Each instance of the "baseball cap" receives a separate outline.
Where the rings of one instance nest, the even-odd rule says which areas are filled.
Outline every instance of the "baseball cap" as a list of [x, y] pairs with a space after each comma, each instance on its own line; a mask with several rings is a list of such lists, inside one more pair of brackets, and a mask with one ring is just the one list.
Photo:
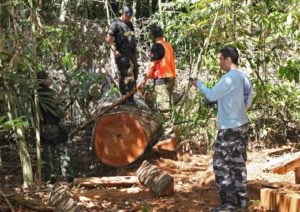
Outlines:
[[128, 16], [132, 16], [133, 15], [133, 11], [131, 7], [129, 6], [124, 6], [123, 10], [123, 14], [124, 13]]

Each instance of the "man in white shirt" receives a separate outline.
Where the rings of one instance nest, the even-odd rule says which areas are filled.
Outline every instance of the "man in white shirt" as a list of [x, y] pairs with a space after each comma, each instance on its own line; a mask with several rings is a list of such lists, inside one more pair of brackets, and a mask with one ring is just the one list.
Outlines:
[[246, 209], [248, 205], [248, 196], [246, 188], [247, 177], [246, 166], [247, 155], [246, 151], [248, 140], [248, 120], [246, 110], [251, 104], [252, 98], [252, 86], [247, 76], [238, 69], [238, 61], [239, 55], [237, 49], [231, 46], [226, 46], [220, 50], [219, 61], [220, 68], [226, 72], [217, 84], [210, 89], [205, 86], [200, 80], [192, 80], [191, 83], [198, 88], [208, 101], [217, 101], [218, 109], [218, 131], [217, 138], [213, 147], [214, 152], [213, 159], [213, 164], [216, 184], [222, 203], [220, 207], [212, 209], [211, 211], [235, 211], [237, 208]]

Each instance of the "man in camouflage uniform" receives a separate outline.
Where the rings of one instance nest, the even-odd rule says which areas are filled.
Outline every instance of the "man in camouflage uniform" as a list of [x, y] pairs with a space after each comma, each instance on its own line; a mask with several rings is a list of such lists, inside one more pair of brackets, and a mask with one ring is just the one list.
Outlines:
[[[70, 158], [68, 149], [67, 144], [67, 133], [63, 126], [60, 125], [61, 117], [63, 116], [59, 108], [59, 104], [57, 96], [54, 91], [50, 87], [53, 82], [52, 78], [46, 72], [42, 71], [43, 72], [38, 72], [39, 88], [38, 90], [40, 106], [41, 132], [41, 142], [43, 150], [42, 154], [42, 158], [45, 163], [43, 171], [45, 181], [52, 183], [56, 181], [59, 175], [63, 176], [64, 180], [71, 181], [73, 180], [73, 173], [70, 162]], [[60, 173], [58, 174], [55, 170], [55, 164], [59, 163], [60, 167]]]
[[218, 83], [211, 89], [207, 88], [200, 80], [192, 80], [192, 84], [198, 88], [208, 101], [217, 101], [218, 107], [218, 125], [219, 129], [217, 134], [217, 138], [213, 147], [214, 152], [213, 159], [213, 164], [215, 175], [215, 179], [221, 201], [221, 206], [213, 209], [210, 211], [235, 211], [239, 208], [243, 209], [247, 209], [248, 201], [248, 196], [246, 188], [247, 177], [246, 166], [247, 156], [246, 151], [248, 139], [248, 120], [246, 110], [251, 104], [252, 98], [252, 90], [250, 80], [238, 68], [238, 61], [239, 55], [237, 50], [231, 46], [226, 46], [220, 50], [219, 62], [220, 68], [226, 72]]
[[[109, 27], [108, 33], [106, 39], [106, 41], [112, 50], [113, 51], [118, 69], [119, 77], [119, 88], [122, 95], [125, 95], [135, 89], [136, 85], [136, 81], [138, 76], [137, 53], [137, 42], [135, 36], [134, 27], [131, 21], [132, 16], [133, 12], [132, 8], [128, 6], [124, 6], [121, 17], [114, 20]], [[128, 98], [126, 103], [131, 104], [135, 104], [134, 99], [134, 95], [132, 95]]]

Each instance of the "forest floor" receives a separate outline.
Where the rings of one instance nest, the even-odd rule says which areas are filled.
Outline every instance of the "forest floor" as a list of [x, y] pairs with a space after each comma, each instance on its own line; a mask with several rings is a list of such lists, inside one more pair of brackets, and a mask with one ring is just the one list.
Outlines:
[[[208, 211], [212, 207], [218, 207], [220, 203], [214, 181], [214, 175], [210, 164], [212, 160], [211, 156], [196, 154], [191, 154], [187, 153], [175, 155], [155, 153], [156, 157], [152, 157], [147, 159], [153, 164], [157, 165], [160, 169], [165, 171], [174, 177], [175, 187], [175, 194], [170, 196], [162, 197], [156, 196], [143, 186], [133, 186], [129, 188], [113, 188], [109, 191], [106, 189], [105, 191], [96, 189], [90, 190], [84, 192], [80, 189], [74, 189], [78, 195], [81, 191], [81, 204], [86, 211], [93, 211], [89, 209], [97, 209], [94, 211], [173, 211], [171, 212], [180, 211]], [[294, 171], [283, 175], [280, 175], [264, 171], [265, 165], [271, 158], [267, 156], [266, 151], [260, 151], [258, 152], [248, 152], [248, 159], [247, 167], [248, 175], [248, 189], [250, 200], [249, 211], [263, 211], [260, 202], [260, 190], [262, 184], [279, 182], [284, 183], [290, 183], [295, 181]], [[117, 169], [118, 175], [135, 175], [135, 169], [126, 169]]]
[[[131, 176], [135, 176], [137, 169], [143, 160], [147, 160], [154, 164], [174, 177], [175, 192], [172, 196], [159, 197], [154, 194], [146, 187], [139, 185], [133, 185], [129, 188], [121, 187], [99, 187], [91, 189], [75, 186], [72, 184], [68, 184], [70, 191], [81, 211], [173, 211], [208, 211], [212, 207], [217, 207], [220, 203], [214, 181], [214, 176], [210, 165], [212, 160], [211, 156], [201, 154], [197, 153], [183, 152], [164, 153], [160, 152], [149, 151], [138, 160], [129, 166], [124, 168], [112, 168], [99, 163], [89, 149], [89, 145], [83, 144], [77, 145], [72, 154], [74, 168], [78, 177]], [[283, 175], [280, 175], [264, 171], [265, 165], [276, 156], [266, 154], [271, 150], [267, 149], [264, 150], [248, 152], [248, 160], [247, 164], [248, 178], [247, 186], [250, 199], [249, 211], [263, 211], [260, 200], [260, 189], [264, 183], [282, 182], [289, 183], [295, 183], [294, 171]], [[7, 196], [12, 195], [12, 191], [24, 194], [21, 188], [19, 190], [17, 183], [22, 176], [13, 175], [7, 176], [1, 173], [1, 184], [2, 196]], [[26, 194], [31, 196], [46, 204], [51, 193], [47, 191], [54, 185], [47, 185], [38, 191]], [[1, 206], [6, 205], [10, 198], [6, 200], [0, 197], [0, 212]], [[23, 210], [18, 211], [33, 211], [35, 210]]]

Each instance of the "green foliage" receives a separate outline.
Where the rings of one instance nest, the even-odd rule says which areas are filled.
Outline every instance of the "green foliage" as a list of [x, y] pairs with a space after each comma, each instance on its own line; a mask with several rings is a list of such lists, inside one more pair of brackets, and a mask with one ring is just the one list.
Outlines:
[[[264, 139], [270, 143], [277, 140], [286, 141], [289, 137], [289, 132], [299, 116], [299, 93], [292, 81], [299, 83], [299, 52], [300, 32], [299, 25], [300, 3], [294, 0], [284, 1], [254, 1], [249, 6], [242, 1], [215, 1], [206, 0], [193, 3], [189, 1], [177, 1], [168, 5], [166, 13], [162, 14], [165, 21], [167, 38], [175, 47], [177, 58], [177, 67], [185, 69], [187, 63], [192, 62], [192, 68], [196, 65], [195, 61], [200, 54], [200, 67], [196, 67], [198, 76], [204, 79], [209, 79], [208, 74], [217, 80], [221, 77], [217, 61], [218, 50], [226, 44], [230, 44], [239, 48], [241, 55], [241, 67], [251, 71], [256, 95], [253, 106], [249, 112], [254, 139]], [[206, 131], [213, 136], [213, 124], [206, 121], [210, 117], [216, 117], [202, 106], [201, 110], [197, 110], [197, 104], [203, 103], [187, 99], [184, 107], [189, 109], [178, 110], [178, 121], [191, 116], [193, 121], [182, 126], [185, 140], [191, 132], [197, 132]], [[217, 17], [216, 26], [212, 27], [215, 16]], [[204, 49], [206, 41], [209, 49]], [[211, 30], [213, 35], [208, 39]], [[211, 144], [209, 138], [206, 143]]]
[[283, 79], [288, 79], [290, 82], [295, 81], [297, 83], [299, 83], [300, 69], [300, 62], [299, 60], [291, 59], [287, 61], [286, 61], [284, 65], [280, 67], [279, 72], [279, 76]]
[[195, 96], [188, 97], [184, 103], [183, 108], [175, 108], [175, 115], [176, 119], [174, 122], [180, 124], [181, 132], [181, 139], [184, 140], [188, 139], [192, 139], [197, 142], [201, 142], [205, 141], [210, 147], [214, 140], [217, 127], [215, 122], [216, 118], [216, 105], [214, 104], [210, 105], [205, 103], [203, 96], [198, 92], [197, 92]]
[[[230, 44], [238, 47], [241, 53], [241, 67], [251, 71], [256, 93], [254, 104], [249, 113], [257, 138], [271, 140], [277, 132], [287, 137], [287, 125], [299, 118], [299, 92], [295, 83], [299, 83], [299, 78], [300, 6], [300, 2], [295, 0], [279, 1], [250, 1], [237, 1], [227, 0], [223, 1], [203, 0], [199, 1], [181, 0], [163, 2], [162, 14], [157, 13], [157, 1], [152, 1], [153, 14], [151, 22], [159, 23], [163, 22], [164, 29], [167, 40], [171, 42], [175, 49], [178, 69], [183, 69], [187, 73], [196, 70], [195, 75], [209, 82], [210, 87], [220, 78], [221, 72], [217, 63], [218, 50], [226, 44]], [[93, 1], [68, 1], [67, 10], [67, 20], [63, 23], [57, 23], [60, 12], [60, 0], [49, 1], [30, 0], [26, 1], [12, 1], [12, 4], [3, 4], [1, 17], [1, 38], [0, 65], [2, 70], [0, 76], [13, 92], [17, 107], [18, 115], [24, 120], [30, 119], [33, 90], [36, 86], [34, 82], [35, 71], [42, 70], [60, 71], [66, 79], [58, 79], [60, 90], [64, 103], [71, 103], [75, 101], [87, 101], [91, 86], [95, 85], [99, 86], [99, 90], [105, 86], [104, 74], [90, 74], [106, 68], [109, 63], [109, 52], [104, 40], [106, 33], [107, 24], [104, 3]], [[196, 138], [202, 137], [210, 145], [214, 138], [216, 127], [216, 114], [215, 107], [210, 107], [204, 104], [203, 97], [197, 95], [186, 98], [184, 102], [174, 109], [176, 122], [182, 122], [183, 139]], [[37, 9], [39, 19], [32, 20], [32, 7]], [[147, 22], [143, 19], [134, 22], [147, 29]], [[109, 89], [111, 95], [117, 94], [118, 89], [114, 87]], [[149, 6], [149, 1], [142, 0], [142, 4]], [[36, 27], [36, 31], [32, 32], [33, 23]]]
[[256, 95], [255, 97], [253, 106], [250, 115], [252, 121], [255, 122], [254, 130], [258, 137], [258, 139], [262, 139], [269, 143], [275, 142], [278, 140], [282, 140], [293, 139], [286, 133], [292, 128], [294, 128], [294, 123], [297, 123], [300, 117], [300, 98], [299, 100], [300, 93], [298, 89], [291, 83], [287, 82], [281, 83], [274, 83], [262, 84], [258, 81], [254, 81], [254, 86]]
[[16, 119], [9, 121], [5, 121], [7, 117], [5, 116], [1, 116], [0, 119], [0, 130], [3, 129], [10, 129], [20, 127], [25, 127], [29, 126], [28, 121], [24, 119], [26, 118], [24, 117], [19, 117]]

